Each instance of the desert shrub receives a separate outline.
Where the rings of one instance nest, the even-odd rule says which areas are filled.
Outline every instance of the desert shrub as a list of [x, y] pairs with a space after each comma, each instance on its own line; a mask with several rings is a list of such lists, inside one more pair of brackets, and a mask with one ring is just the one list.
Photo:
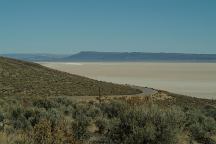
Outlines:
[[28, 111], [28, 114], [26, 115], [30, 116], [28, 119], [30, 122], [32, 126], [33, 127], [40, 122], [41, 119], [45, 119], [47, 114], [46, 110], [44, 108], [40, 109], [36, 108], [34, 108], [30, 110], [31, 112], [31, 117]]
[[216, 133], [216, 120], [215, 122], [214, 118], [205, 116], [201, 111], [195, 110], [191, 110], [186, 113], [187, 115], [186, 127], [191, 133], [192, 137], [198, 141], [206, 141], [212, 135]]
[[67, 115], [68, 116], [73, 114], [74, 112], [74, 107], [73, 107], [69, 105], [70, 106], [67, 106], [61, 107], [64, 114], [65, 115]]
[[0, 121], [1, 123], [4, 119], [5, 118], [3, 113], [1, 111], [0, 114]]
[[40, 119], [39, 123], [36, 124], [33, 130], [32, 139], [33, 137], [34, 143], [36, 143], [43, 142], [44, 144], [48, 143], [56, 144], [60, 144], [67, 140], [67, 137], [65, 137], [66, 124], [65, 123], [64, 118], [63, 118], [56, 123], [54, 125], [51, 119], [47, 118], [45, 119]]
[[40, 120], [41, 119], [46, 118], [47, 113], [45, 109], [32, 108], [28, 108], [26, 109], [18, 107], [18, 108], [13, 109], [11, 113], [11, 117], [12, 121], [16, 121], [20, 119], [24, 121], [24, 122], [27, 121], [28, 121], [29, 124], [34, 127]]
[[31, 124], [30, 123], [25, 117], [21, 116], [15, 121], [13, 121], [14, 128], [17, 129], [21, 129], [26, 130], [31, 128]]
[[86, 111], [88, 111], [88, 106], [85, 104], [79, 103], [74, 106], [74, 110], [72, 116], [74, 119], [80, 118], [81, 115], [85, 115], [86, 117]]
[[4, 125], [3, 122], [5, 118], [5, 117], [1, 111], [0, 114], [0, 130], [3, 130], [4, 129]]
[[51, 99], [39, 99], [35, 101], [34, 100], [33, 105], [39, 108], [44, 108], [48, 110], [48, 109], [53, 108], [59, 107], [59, 104], [55, 101]]
[[68, 106], [73, 106], [75, 103], [72, 101], [68, 99], [63, 97], [60, 97], [54, 100], [61, 105]]
[[104, 134], [107, 130], [109, 127], [109, 121], [105, 118], [98, 117], [100, 118], [96, 119], [95, 123], [96, 127], [97, 125], [98, 131], [100, 134]]
[[101, 110], [99, 110], [101, 109], [95, 106], [90, 104], [83, 103], [79, 104], [81, 103], [77, 104], [74, 106], [74, 108], [72, 116], [75, 120], [77, 117], [80, 117], [80, 115], [84, 115], [89, 118], [92, 119], [93, 119], [98, 116], [101, 116], [102, 114]]
[[72, 125], [73, 129], [73, 133], [74, 137], [78, 140], [84, 140], [88, 138], [89, 138], [89, 134], [87, 130], [87, 126], [88, 127], [90, 123], [90, 119], [86, 116], [82, 114], [78, 116], [77, 116], [75, 121], [74, 121]]
[[128, 106], [125, 102], [116, 100], [114, 100], [110, 102], [105, 102], [100, 104], [99, 106], [101, 110], [103, 113], [104, 114], [109, 118], [112, 118], [117, 117], [126, 110]]
[[51, 144], [52, 142], [52, 137], [51, 126], [51, 122], [46, 119], [43, 120], [42, 120], [37, 124], [36, 124], [33, 130], [33, 133], [32, 138], [35, 144]]
[[214, 118], [216, 121], [216, 108], [214, 106], [208, 105], [206, 106], [203, 108], [202, 107], [202, 111], [206, 116]]
[[101, 117], [102, 116], [102, 112], [101, 112], [100, 108], [97, 107], [93, 105], [89, 105], [87, 111], [86, 112], [86, 116], [87, 116], [93, 119], [97, 117]]
[[62, 121], [62, 115], [58, 110], [54, 108], [49, 108], [51, 109], [46, 110], [42, 108], [42, 109], [35, 108], [33, 109], [29, 109], [25, 111], [27, 112], [23, 112], [24, 116], [28, 119], [33, 127], [40, 122], [40, 120], [44, 119], [48, 119], [51, 123], [52, 127], [54, 127], [58, 124], [61, 119]]
[[13, 107], [11, 111], [11, 118], [13, 119], [17, 119], [21, 114], [22, 116], [22, 112], [23, 112], [21, 108], [19, 107]]
[[25, 129], [33, 127], [41, 121], [39, 120], [45, 119], [49, 119], [53, 127], [57, 124], [60, 119], [62, 119], [61, 116], [60, 112], [53, 108], [46, 110], [43, 108], [27, 108], [29, 109], [19, 108], [20, 107], [13, 109], [11, 113], [11, 118], [13, 122], [14, 128], [17, 129]]
[[12, 110], [11, 115], [11, 117], [13, 125], [14, 128], [17, 129], [21, 129], [26, 130], [31, 128], [31, 124], [29, 120], [25, 117], [25, 110], [19, 107], [16, 108], [16, 107]]
[[148, 109], [143, 109], [143, 107], [139, 107], [135, 108], [132, 108], [119, 115], [119, 117], [120, 121], [111, 126], [108, 133], [107, 132], [107, 136], [111, 141], [111, 143], [122, 143], [129, 144], [134, 143], [138, 144], [145, 143], [160, 143], [169, 144], [176, 143], [177, 141], [177, 136], [181, 130], [183, 126], [184, 120], [184, 113], [181, 111], [172, 109], [164, 111], [160, 110], [156, 107], [146, 108]]
[[24, 112], [24, 115], [26, 119], [30, 119], [28, 118], [33, 117], [35, 116], [35, 112], [34, 109], [30, 108], [28, 110], [27, 108]]
[[50, 108], [47, 112], [46, 118], [50, 120], [52, 127], [53, 128], [57, 126], [60, 121], [61, 121], [63, 117], [61, 113], [57, 110], [53, 108], [51, 110]]
[[58, 122], [58, 124], [53, 127], [52, 128], [52, 144], [63, 144], [64, 140], [65, 142], [65, 136], [64, 138], [65, 133], [64, 132], [65, 128], [65, 124], [63, 120], [62, 120]]

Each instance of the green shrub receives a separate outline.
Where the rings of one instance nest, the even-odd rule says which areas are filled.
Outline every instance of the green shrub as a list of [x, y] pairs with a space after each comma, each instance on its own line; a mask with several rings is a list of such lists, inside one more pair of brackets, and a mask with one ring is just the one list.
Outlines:
[[202, 110], [202, 111], [206, 116], [214, 118], [216, 121], [216, 108], [214, 106], [209, 105], [205, 106]]
[[216, 122], [214, 118], [205, 116], [201, 111], [195, 110], [191, 110], [186, 113], [187, 115], [186, 127], [191, 133], [193, 138], [197, 140], [198, 141], [206, 141], [207, 138], [208, 140], [210, 136], [215, 134], [216, 132]]
[[61, 105], [68, 106], [73, 106], [76, 104], [74, 102], [66, 98], [62, 97], [58, 97], [58, 98], [54, 100]]
[[104, 114], [109, 118], [111, 118], [118, 117], [122, 112], [123, 114], [125, 109], [126, 110], [128, 106], [125, 102], [113, 100], [114, 101], [109, 102], [105, 102], [100, 104], [99, 106], [101, 110], [103, 113]]
[[72, 116], [75, 120], [76, 119], [80, 117], [80, 115], [86, 115], [86, 111], [88, 110], [88, 106], [85, 104], [79, 103], [74, 106], [74, 110]]
[[33, 105], [39, 108], [44, 108], [48, 110], [48, 109], [53, 108], [59, 107], [59, 104], [53, 100], [51, 99], [39, 99], [35, 101], [34, 101]]
[[93, 119], [97, 117], [101, 117], [102, 116], [102, 112], [101, 112], [100, 108], [97, 107], [93, 105], [89, 105], [88, 109], [86, 111], [86, 116], [87, 116]]
[[4, 128], [4, 124], [3, 123], [5, 122], [3, 122], [5, 118], [5, 117], [1, 111], [0, 114], [0, 130], [3, 130]]
[[25, 117], [25, 110], [19, 107], [17, 109], [16, 107], [12, 110], [11, 114], [12, 124], [13, 122], [13, 127], [18, 130], [20, 129], [25, 130], [29, 129], [31, 128], [31, 124], [29, 120]]
[[26, 130], [31, 128], [31, 124], [30, 123], [25, 117], [21, 116], [15, 121], [13, 121], [14, 128], [18, 130], [19, 129]]
[[50, 108], [47, 112], [46, 118], [50, 120], [52, 127], [53, 128], [57, 126], [60, 121], [61, 121], [63, 117], [61, 113], [60, 115], [60, 112], [57, 110], [53, 108], [51, 110]]
[[65, 106], [61, 108], [64, 110], [62, 110], [65, 116], [66, 114], [68, 116], [73, 114], [74, 112], [74, 107], [73, 107], [69, 105], [70, 106]]
[[108, 131], [107, 136], [111, 141], [113, 143], [122, 143], [129, 144], [134, 143], [138, 144], [147, 143], [160, 143], [169, 144], [176, 143], [177, 141], [177, 136], [180, 132], [183, 126], [184, 120], [184, 113], [178, 109], [178, 110], [171, 109], [169, 110], [163, 111], [157, 108], [158, 107], [153, 107], [145, 109], [142, 107], [138, 107], [136, 108], [132, 108], [119, 115], [119, 117], [120, 121], [112, 126], [110, 128], [109, 133]]
[[0, 112], [0, 121], [1, 123], [4, 119], [5, 118], [2, 112]]
[[84, 115], [80, 115], [78, 116], [77, 116], [75, 121], [74, 121], [72, 125], [73, 129], [73, 133], [74, 137], [78, 140], [84, 140], [88, 138], [89, 138], [89, 134], [87, 130], [87, 126], [88, 127], [90, 122], [89, 118]]
[[101, 118], [101, 117], [97, 119], [96, 119], [95, 123], [98, 129], [98, 131], [100, 134], [104, 134], [108, 129], [109, 121], [105, 118]]

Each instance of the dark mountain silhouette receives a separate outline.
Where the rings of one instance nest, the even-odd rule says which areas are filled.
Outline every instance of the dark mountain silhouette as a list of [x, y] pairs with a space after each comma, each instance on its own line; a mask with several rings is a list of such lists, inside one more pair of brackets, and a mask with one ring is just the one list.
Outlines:
[[176, 53], [156, 53], [136, 52], [100, 52], [88, 51], [84, 51], [79, 53], [71, 55], [63, 55], [43, 54], [2, 54], [2, 56], [6, 56], [12, 58], [29, 61], [35, 61], [33, 62], [42, 61], [57, 61], [55, 62], [62, 61], [68, 61], [66, 62], [75, 61], [81, 61], [79, 62], [86, 61], [104, 62], [108, 61], [112, 62], [117, 61], [121, 62], [134, 61], [163, 61], [184, 62], [216, 62], [216, 54], [196, 54]]
[[204, 61], [212, 62], [216, 62], [216, 54], [194, 54], [174, 53], [154, 53], [134, 52], [95, 52], [87, 51], [85, 52], [81, 52], [77, 54], [72, 55], [68, 57], [63, 58], [62, 60], [67, 61], [195, 61], [206, 62]]

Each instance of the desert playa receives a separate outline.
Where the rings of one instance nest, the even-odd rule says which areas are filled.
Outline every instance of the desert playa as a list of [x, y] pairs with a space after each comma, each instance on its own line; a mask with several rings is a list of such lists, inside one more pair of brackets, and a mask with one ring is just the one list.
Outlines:
[[61, 62], [41, 62], [42, 65], [55, 69], [63, 71], [74, 74], [80, 75], [99, 80], [117, 83], [126, 84], [136, 85], [146, 87], [165, 90], [176, 93], [201, 98], [216, 99], [216, 63], [173, 63], [165, 62], [161, 63], [151, 62], [115, 62], [111, 63], [105, 62], [99, 62], [101, 63], [93, 62], [90, 63], [86, 62], [79, 63]]

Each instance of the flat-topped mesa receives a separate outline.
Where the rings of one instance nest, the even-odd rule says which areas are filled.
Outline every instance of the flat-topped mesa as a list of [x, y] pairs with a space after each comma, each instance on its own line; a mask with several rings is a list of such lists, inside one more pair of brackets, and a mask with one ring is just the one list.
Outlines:
[[59, 96], [98, 96], [100, 90], [100, 95], [122, 95], [137, 94], [142, 92], [127, 85], [122, 85], [105, 82], [99, 81], [84, 77], [55, 70], [45, 67], [35, 63], [27, 62], [8, 58], [0, 57], [0, 96]]
[[137, 52], [102, 52], [88, 51], [84, 51], [79, 53], [60, 59], [60, 60], [65, 61], [172, 61], [191, 62], [216, 62], [216, 54], [197, 54], [177, 53], [157, 53]]

